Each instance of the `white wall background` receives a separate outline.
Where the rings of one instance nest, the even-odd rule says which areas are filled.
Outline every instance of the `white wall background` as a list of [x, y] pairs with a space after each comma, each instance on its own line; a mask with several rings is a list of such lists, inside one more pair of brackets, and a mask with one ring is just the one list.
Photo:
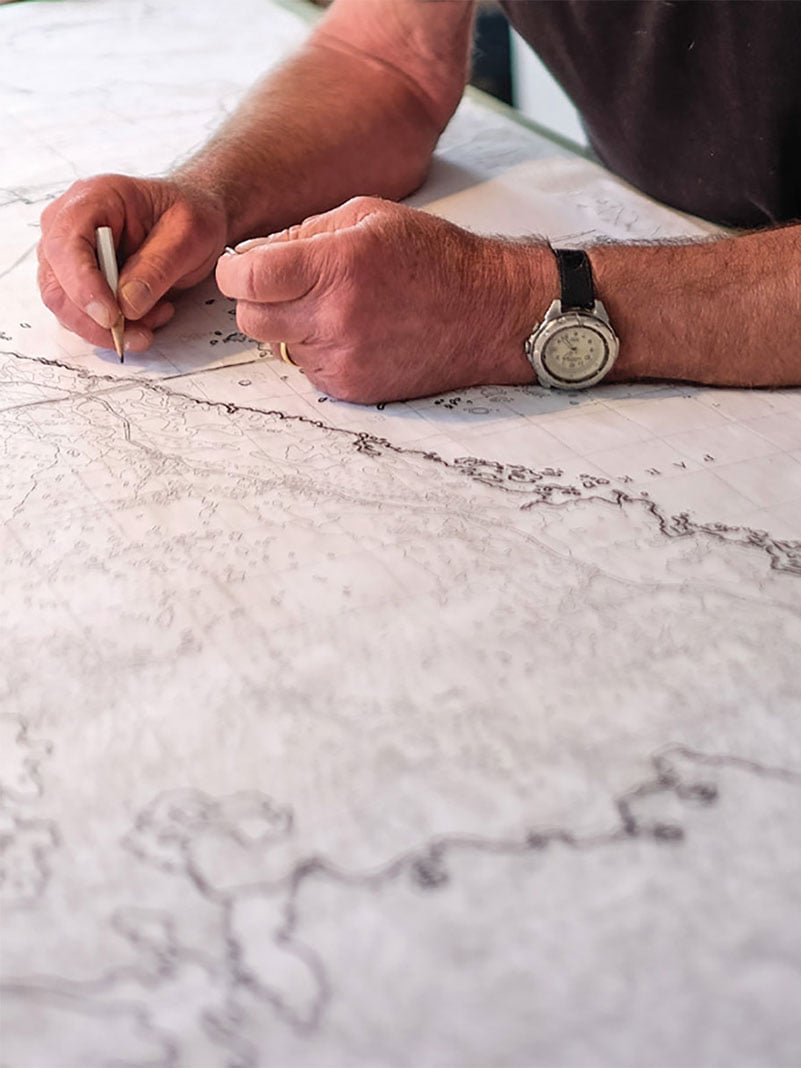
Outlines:
[[578, 144], [583, 147], [587, 145], [587, 139], [576, 111], [569, 99], [530, 47], [516, 32], [511, 31], [511, 56], [513, 85], [516, 105], [523, 114], [547, 129]]

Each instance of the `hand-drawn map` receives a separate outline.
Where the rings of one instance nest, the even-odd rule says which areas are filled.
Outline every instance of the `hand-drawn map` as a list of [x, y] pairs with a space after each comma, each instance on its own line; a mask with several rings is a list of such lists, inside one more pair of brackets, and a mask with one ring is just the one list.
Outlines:
[[[34, 280], [40, 209], [77, 177], [107, 170], [156, 174], [204, 139], [263, 67], [284, 57], [307, 30], [294, 11], [254, 0], [227, 3], [68, 0], [3, 6], [0, 304], [0, 525], [3, 567], [0, 732], [0, 1065], [4, 1068], [291, 1068], [553, 1066], [797, 1066], [801, 1050], [801, 393], [696, 389], [666, 384], [603, 387], [584, 397], [496, 387], [373, 409], [336, 403], [236, 331], [233, 306], [209, 284], [188, 295], [151, 353], [123, 365], [64, 332], [39, 303]], [[530, 185], [532, 219], [520, 228], [560, 236], [661, 237], [698, 230], [470, 98], [445, 134], [423, 201], [466, 221]]]

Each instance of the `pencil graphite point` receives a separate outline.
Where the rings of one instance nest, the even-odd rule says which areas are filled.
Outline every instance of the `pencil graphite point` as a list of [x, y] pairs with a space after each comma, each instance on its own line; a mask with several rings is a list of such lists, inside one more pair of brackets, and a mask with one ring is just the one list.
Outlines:
[[124, 319], [121, 315], [119, 319], [111, 328], [112, 337], [115, 350], [119, 358], [120, 363], [124, 363]]

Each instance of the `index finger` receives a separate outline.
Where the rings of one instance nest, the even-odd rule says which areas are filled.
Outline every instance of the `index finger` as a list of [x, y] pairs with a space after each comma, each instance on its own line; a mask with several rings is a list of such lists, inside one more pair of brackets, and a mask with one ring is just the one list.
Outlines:
[[55, 228], [44, 235], [40, 244], [40, 258], [45, 260], [69, 299], [74, 305], [83, 310], [101, 327], [107, 328], [116, 322], [120, 315], [116, 297], [111, 290], [99, 268], [96, 253], [95, 225], [100, 225], [102, 220], [95, 222], [93, 217], [83, 221], [81, 230], [71, 232], [61, 227]]
[[266, 242], [251, 247], [242, 252], [225, 252], [218, 261], [216, 271], [217, 284], [224, 295], [253, 303], [277, 303], [302, 299], [319, 283], [329, 249], [325, 248], [333, 236], [329, 234], [297, 240]]

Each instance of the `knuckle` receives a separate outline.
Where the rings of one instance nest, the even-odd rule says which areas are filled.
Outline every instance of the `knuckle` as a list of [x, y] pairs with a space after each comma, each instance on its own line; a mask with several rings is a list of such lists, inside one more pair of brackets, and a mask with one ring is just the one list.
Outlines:
[[43, 302], [47, 308], [55, 313], [59, 312], [65, 301], [65, 296], [61, 287], [50, 271], [46, 268], [40, 267], [38, 274], [38, 285]]
[[103, 174], [87, 178], [78, 179], [62, 194], [45, 207], [41, 215], [41, 220], [44, 238], [52, 231], [58, 233], [71, 232], [76, 227], [76, 217], [96, 217], [99, 204], [118, 210], [134, 180], [121, 175]]
[[44, 288], [40, 288], [41, 297], [45, 306], [54, 314], [59, 315], [63, 301], [60, 294], [50, 287]]
[[64, 302], [60, 294], [53, 290], [49, 289], [41, 289], [41, 295], [43, 303], [48, 310], [58, 317], [60, 316]]
[[54, 216], [49, 226], [43, 226], [37, 253], [40, 261], [45, 260], [51, 261], [57, 257], [62, 243], [59, 235], [60, 223], [60, 219]]
[[160, 251], [149, 249], [147, 255], [147, 265], [146, 274], [151, 290], [163, 291], [171, 283], [174, 267], [168, 255]]
[[98, 176], [93, 177], [77, 179], [70, 188], [67, 193], [68, 199], [81, 199], [91, 194], [98, 184], [99, 180]]
[[349, 206], [365, 214], [379, 209], [385, 206], [387, 202], [380, 198], [366, 195], [359, 195], [350, 199], [347, 203]]
[[294, 224], [288, 227], [283, 233], [287, 240], [294, 240], [299, 239], [306, 235], [311, 230], [313, 230], [315, 224], [320, 216], [312, 216], [299, 223]]
[[61, 196], [48, 204], [43, 210], [40, 217], [41, 226], [43, 230], [47, 228], [54, 217], [60, 209], [62, 198]]
[[98, 177], [77, 180], [60, 199], [60, 207], [59, 218], [76, 210], [82, 209], [86, 206], [97, 202], [98, 194], [103, 188]]
[[43, 227], [50, 227], [65, 214], [69, 215], [74, 209], [79, 208], [90, 202], [96, 202], [98, 195], [106, 190], [111, 179], [116, 176], [104, 175], [79, 179], [72, 183], [67, 190], [48, 204], [42, 211], [41, 218]]
[[244, 266], [244, 270], [242, 282], [242, 295], [245, 299], [254, 300], [259, 290], [259, 278], [261, 265], [258, 257], [251, 256], [246, 259]]

